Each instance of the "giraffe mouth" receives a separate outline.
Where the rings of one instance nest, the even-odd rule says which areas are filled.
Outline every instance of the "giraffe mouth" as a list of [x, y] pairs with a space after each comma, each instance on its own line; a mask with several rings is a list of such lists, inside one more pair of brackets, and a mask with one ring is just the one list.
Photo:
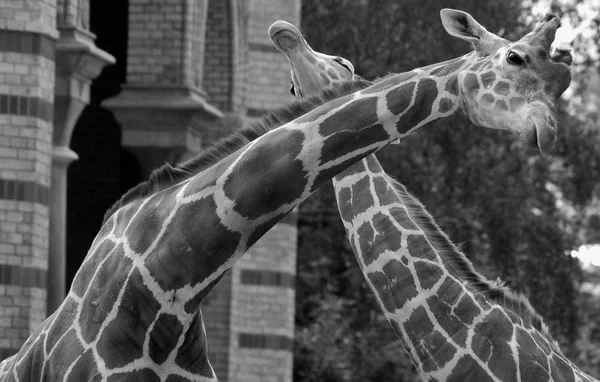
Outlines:
[[545, 155], [552, 151], [557, 137], [557, 129], [556, 122], [550, 111], [546, 108], [542, 106], [533, 106], [529, 112], [526, 121], [526, 126], [522, 133], [522, 137], [529, 146], [538, 148], [541, 153]]

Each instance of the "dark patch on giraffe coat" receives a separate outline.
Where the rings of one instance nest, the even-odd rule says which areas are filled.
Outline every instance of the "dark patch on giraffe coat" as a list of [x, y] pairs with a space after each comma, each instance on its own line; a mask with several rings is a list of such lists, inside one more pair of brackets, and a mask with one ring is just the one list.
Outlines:
[[[143, 208], [133, 219], [128, 230], [129, 231], [127, 235], [130, 248], [138, 255], [144, 254], [157, 239], [167, 216], [152, 208]], [[152, 200], [156, 195], [151, 197]]]
[[520, 366], [521, 380], [535, 382], [540, 381], [548, 381], [550, 372], [546, 367], [547, 365], [547, 358], [537, 346], [529, 334], [522, 329], [518, 327], [516, 329], [516, 337], [518, 345], [518, 357], [520, 361]]
[[386, 106], [391, 113], [398, 115], [406, 111], [410, 104], [412, 100], [412, 98], [416, 84], [415, 82], [409, 82], [393, 89], [386, 94]]
[[81, 328], [81, 333], [84, 340], [88, 343], [92, 342], [97, 336], [103, 322], [115, 304], [121, 289], [125, 283], [129, 272], [132, 266], [132, 261], [124, 255], [123, 245], [119, 244], [117, 248], [113, 251], [104, 263], [98, 265], [98, 269], [93, 279], [89, 280], [89, 285], [83, 301], [78, 323]]
[[392, 312], [396, 309], [402, 308], [407, 301], [417, 296], [417, 291], [415, 286], [413, 277], [408, 267], [396, 260], [391, 260], [382, 267], [382, 271], [373, 272], [368, 274], [368, 278], [377, 292], [382, 302], [383, 306], [388, 312]]
[[[366, 155], [362, 154], [356, 158], [356, 151], [368, 146], [377, 145], [371, 152], [384, 145], [389, 140], [389, 136], [381, 124], [374, 124], [355, 131], [341, 131], [327, 137], [324, 142], [321, 153], [321, 164], [336, 160], [341, 157], [348, 155], [353, 163], [358, 161]], [[353, 160], [351, 156], [355, 156]]]
[[278, 129], [259, 141], [250, 149], [245, 152], [225, 182], [224, 189], [225, 195], [235, 202], [235, 211], [247, 218], [253, 220], [275, 210], [283, 205], [297, 200], [306, 188], [307, 174], [301, 161], [297, 158], [304, 143], [304, 134], [298, 131], [292, 131], [284, 129]]
[[482, 95], [481, 100], [484, 105], [489, 105], [493, 104], [495, 100], [494, 96], [492, 96], [492, 95], [487, 93]]
[[474, 303], [471, 297], [465, 294], [461, 298], [459, 302], [454, 311], [455, 315], [463, 322], [468, 325], [472, 324], [475, 318], [481, 313], [481, 309]]
[[446, 277], [439, 288], [437, 293], [444, 302], [449, 305], [455, 305], [461, 295], [463, 291], [462, 286], [458, 283], [451, 277]]
[[174, 350], [183, 331], [183, 326], [176, 316], [169, 314], [161, 313], [156, 320], [150, 333], [149, 346], [149, 356], [155, 363], [160, 364], [167, 360], [170, 353]]
[[[399, 203], [398, 198], [394, 191], [393, 187], [388, 180], [388, 179], [383, 176], [376, 176], [373, 180], [374, 184], [375, 192], [377, 196], [380, 206], [384, 207], [394, 203]], [[396, 221], [397, 216], [392, 215]]]
[[480, 87], [477, 75], [473, 73], [469, 72], [464, 75], [462, 81], [462, 88], [466, 90], [464, 91], [470, 92], [474, 91]]
[[505, 96], [509, 94], [510, 90], [510, 84], [507, 82], [503, 81], [499, 81], [494, 87], [494, 92], [500, 95]]
[[437, 256], [434, 250], [430, 244], [423, 236], [409, 235], [407, 242], [409, 252], [415, 257], [433, 261], [437, 261]]
[[508, 111], [508, 106], [504, 100], [499, 100], [501, 99], [497, 100], [495, 106], [500, 110], [504, 111]]
[[356, 157], [352, 157], [338, 164], [328, 168], [320, 172], [315, 178], [310, 190], [311, 193], [315, 191], [325, 183], [331, 180], [335, 176], [345, 169], [353, 165], [358, 162], [362, 158], [371, 154], [377, 150], [377, 148], [374, 148]]
[[[418, 230], [418, 228], [409, 217], [408, 213], [404, 208], [398, 207], [394, 207], [389, 210], [395, 221], [401, 226], [405, 229], [412, 230]], [[410, 243], [412, 235], [408, 238]]]
[[438, 96], [437, 83], [433, 80], [428, 78], [424, 78], [418, 81], [414, 103], [400, 118], [397, 124], [398, 131], [403, 134], [418, 124], [431, 115], [433, 103]]
[[495, 82], [496, 78], [496, 74], [492, 71], [488, 71], [480, 74], [480, 78], [484, 88], [492, 87], [490, 86]]
[[439, 105], [439, 112], [443, 114], [447, 113], [449, 111], [453, 108], [454, 104], [454, 102], [448, 98], [444, 98], [441, 98]]
[[414, 264], [417, 275], [421, 288], [425, 289], [429, 289], [438, 282], [443, 273], [442, 269], [438, 266], [427, 262], [416, 262]]
[[374, 174], [378, 174], [383, 173], [383, 170], [376, 156], [374, 155], [369, 155], [364, 159], [370, 172]]
[[[35, 343], [27, 343], [22, 346], [14, 360], [19, 363], [12, 364], [16, 373], [16, 374], [22, 378], [26, 376], [28, 381], [38, 381], [42, 380], [43, 361], [44, 361], [43, 343], [39, 341]], [[8, 381], [14, 381], [16, 380], [9, 377]], [[39, 329], [37, 337], [41, 334]], [[5, 381], [8, 379], [3, 379], [1, 380]], [[33, 339], [33, 336], [29, 337]]]
[[[361, 238], [360, 242], [362, 254], [366, 265], [368, 265], [375, 260], [385, 251], [398, 251], [401, 247], [401, 240], [402, 236], [400, 233], [391, 236], [386, 234], [389, 232], [395, 232], [396, 230], [391, 219], [385, 214], [381, 212], [377, 212], [370, 222], [366, 222], [360, 227], [358, 231]], [[364, 240], [361, 232], [368, 234], [368, 239]]]
[[[60, 342], [56, 343], [56, 347], [50, 358], [45, 364], [42, 374], [47, 377], [52, 376], [65, 376], [68, 369], [78, 356], [84, 353], [84, 349], [78, 338], [74, 328], [65, 333]], [[35, 368], [32, 364], [32, 369]], [[54, 378], [57, 380], [60, 378]], [[27, 364], [26, 360], [24, 363]]]
[[329, 85], [331, 81], [330, 80], [324, 73], [320, 73], [320, 76], [323, 82], [322, 86], [327, 86]]
[[[90, 284], [91, 278], [101, 262], [111, 251], [115, 250], [116, 244], [111, 241], [103, 241], [96, 249], [94, 253], [88, 256], [76, 274], [71, 286], [71, 290], [77, 297], [82, 297]], [[122, 247], [118, 250], [122, 251]]]
[[366, 265], [371, 264], [377, 258], [378, 254], [373, 253], [371, 250], [371, 244], [375, 236], [375, 232], [372, 225], [370, 221], [367, 221], [360, 226], [357, 230], [357, 233], [360, 239], [359, 238], [360, 253]]
[[318, 65], [319, 69], [324, 70], [325, 70], [326, 67], [325, 66], [324, 62], [319, 62]]
[[[377, 123], [377, 115], [376, 111], [377, 105], [377, 97], [367, 97], [354, 100], [327, 118], [318, 126], [318, 133], [325, 137], [329, 137], [330, 135], [345, 131], [352, 132], [356, 132]], [[325, 154], [328, 151], [324, 149], [323, 150]]]
[[384, 78], [365, 89], [360, 92], [367, 95], [374, 94], [390, 89], [392, 87], [399, 85], [408, 81], [415, 77], [416, 73], [412, 71], [403, 73], [397, 74]]
[[327, 68], [327, 73], [331, 79], [335, 79], [335, 80], [339, 79], [339, 77], [337, 73], [334, 69], [330, 68], [328, 70]]
[[451, 305], [444, 301], [437, 295], [427, 298], [427, 303], [436, 320], [448, 335], [451, 336], [454, 342], [463, 347], [466, 345], [468, 330], [467, 326], [453, 313]]
[[447, 381], [452, 382], [463, 382], [467, 381], [488, 382], [493, 382], [494, 380], [488, 374], [475, 360], [471, 355], [465, 355], [460, 358], [449, 377], [448, 377]]
[[574, 382], [575, 378], [572, 367], [561, 357], [555, 354], [553, 354], [550, 359], [551, 373], [550, 373], [553, 380], [555, 381]]
[[[346, 222], [352, 222], [353, 218], [360, 213], [365, 211], [373, 202], [372, 196], [369, 191], [369, 177], [365, 175], [350, 187], [343, 187], [338, 194], [338, 207], [342, 220]], [[359, 198], [363, 196], [368, 199], [363, 201]], [[355, 194], [356, 191], [359, 195]]]
[[197, 313], [189, 327], [182, 344], [178, 350], [175, 363], [192, 374], [201, 375], [207, 377], [212, 377], [212, 370], [208, 360], [206, 336], [205, 335], [202, 328], [202, 316], [200, 311], [198, 309]]
[[124, 206], [119, 209], [116, 215], [116, 224], [115, 229], [113, 232], [116, 237], [120, 238], [124, 235], [126, 227], [138, 210], [143, 200], [135, 200], [129, 204]]
[[441, 367], [449, 361], [458, 350], [451, 344], [447, 340], [440, 332], [436, 330], [425, 309], [421, 305], [413, 310], [410, 316], [403, 324], [405, 330], [417, 354], [417, 357], [422, 365], [424, 372], [428, 372], [433, 371]]
[[370, 178], [366, 176], [351, 186], [351, 194], [352, 198], [350, 202], [351, 204], [351, 209], [355, 216], [366, 211], [370, 207], [374, 205], [374, 201], [373, 196], [370, 189]]
[[495, 376], [502, 381], [515, 381], [517, 378], [517, 367], [514, 361], [511, 348], [509, 344], [513, 334], [513, 328], [512, 324], [499, 308], [495, 308], [485, 317], [483, 321], [476, 326], [474, 335], [472, 349], [479, 358], [486, 363]]
[[53, 319], [52, 325], [48, 330], [45, 348], [45, 352], [48, 353], [56, 346], [58, 341], [63, 334], [67, 332], [74, 322], [78, 305], [71, 297], [67, 296], [60, 309], [55, 313], [56, 315]]
[[[141, 275], [136, 268], [127, 283], [115, 317], [104, 329], [100, 334], [97, 347], [99, 356], [103, 359], [108, 368], [122, 367], [133, 359], [143, 356], [143, 344], [149, 327], [156, 317], [160, 308], [160, 304], [155, 299], [152, 294], [143, 283]], [[177, 328], [173, 328], [171, 335], [177, 334]]]
[[548, 341], [538, 332], [536, 330], [533, 334], [533, 338], [536, 343], [541, 350], [547, 355], [550, 355], [552, 352], [549, 346], [549, 345]]
[[98, 370], [91, 349], [87, 349], [82, 353], [80, 358], [75, 362], [67, 380], [68, 381], [78, 382], [83, 381], [100, 381], [102, 377], [98, 375]]
[[221, 223], [221, 219], [216, 215], [216, 205], [212, 197], [190, 202], [178, 210], [154, 251], [145, 259], [145, 266], [163, 290], [178, 289], [186, 285], [194, 285], [201, 282], [232, 256], [237, 248], [241, 235], [231, 231]]
[[455, 76], [448, 78], [445, 87], [445, 91], [446, 91], [452, 94], [457, 95], [459, 94], [458, 81], [458, 76]]
[[151, 369], [145, 368], [146, 369], [137, 370], [125, 373], [118, 373], [110, 376], [107, 380], [107, 382], [137, 381], [152, 382], [160, 382], [161, 380], [159, 376], [153, 371]]

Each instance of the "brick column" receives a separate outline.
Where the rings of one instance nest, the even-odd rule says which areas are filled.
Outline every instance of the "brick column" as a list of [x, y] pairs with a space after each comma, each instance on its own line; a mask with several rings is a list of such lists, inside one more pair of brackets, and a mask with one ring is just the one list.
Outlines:
[[[216, 286], [202, 306], [209, 343], [209, 357], [221, 381], [292, 381], [293, 359], [296, 258], [297, 237], [296, 212], [276, 225], [243, 256]], [[290, 70], [285, 56], [275, 49], [267, 34], [268, 27], [277, 19], [284, 19], [299, 25], [300, 1], [267, 0], [243, 1], [230, 0], [209, 3], [204, 83], [206, 91], [226, 115], [220, 124], [213, 126], [214, 135], [224, 134], [292, 101], [293, 97], [289, 93]]]
[[77, 158], [77, 154], [69, 148], [72, 132], [81, 113], [90, 100], [90, 87], [92, 79], [96, 78], [104, 67], [116, 61], [112, 56], [96, 47], [94, 43], [95, 36], [84, 28], [88, 23], [89, 13], [85, 13], [85, 9], [89, 9], [89, 0], [78, 0], [77, 7], [74, 7], [71, 0], [59, 0], [58, 21], [59, 38], [56, 43], [56, 83], [55, 87], [52, 179], [50, 214], [50, 242], [47, 314], [53, 313], [63, 301], [66, 291], [66, 213], [67, 173], [68, 165]]
[[0, 360], [17, 351], [32, 330], [38, 326], [46, 316], [46, 287], [49, 215], [49, 194], [51, 171], [54, 70], [54, 46], [57, 33], [55, 26], [55, 0], [8, 0], [3, 2], [0, 17]]
[[222, 113], [206, 100], [206, 95], [202, 88], [202, 69], [204, 57], [204, 39], [207, 0], [129, 0], [129, 28], [127, 75], [127, 82], [118, 96], [104, 101], [103, 105], [112, 111], [122, 127], [122, 144], [136, 156], [147, 176], [152, 169], [158, 165], [179, 160], [184, 153], [199, 150], [206, 127], [222, 117]]

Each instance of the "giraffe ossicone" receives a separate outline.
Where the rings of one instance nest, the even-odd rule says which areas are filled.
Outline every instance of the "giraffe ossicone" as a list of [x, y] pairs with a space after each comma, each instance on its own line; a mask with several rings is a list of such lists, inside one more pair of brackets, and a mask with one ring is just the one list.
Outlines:
[[[531, 58], [535, 65], [507, 66], [505, 61], [510, 49], [518, 44], [531, 56], [536, 44], [545, 44], [560, 23], [556, 19], [543, 22], [527, 40], [500, 47], [502, 54], [484, 55], [476, 51], [456, 59], [385, 78], [371, 85], [366, 80], [340, 84], [336, 89], [279, 110], [257, 124], [241, 130], [195, 157], [175, 167], [165, 166], [155, 171], [148, 180], [128, 191], [109, 211], [63, 303], [29, 338], [16, 355], [0, 363], [0, 380], [46, 379], [51, 380], [164, 380], [217, 381], [209, 360], [200, 304], [209, 291], [243, 254], [276, 223], [318, 188], [344, 170], [380, 148], [436, 120], [450, 116], [462, 107], [471, 107], [460, 84], [481, 77], [482, 84], [509, 87], [512, 102], [505, 106], [514, 111], [536, 102], [545, 105], [536, 109], [551, 119], [555, 101], [570, 82], [570, 71], [564, 60], [553, 60], [551, 56]], [[547, 138], [537, 140], [536, 129], [551, 129], [543, 123], [532, 125], [526, 112], [523, 118], [507, 128], [517, 132], [528, 130], [527, 139], [545, 151], [550, 149]], [[484, 109], [494, 109], [494, 105], [484, 102], [491, 91], [482, 85], [480, 95]], [[537, 84], [519, 82], [526, 76], [534, 76]], [[506, 128], [492, 120], [486, 127]], [[452, 10], [448, 15], [452, 18], [461, 16]]]
[[[537, 380], [560, 381], [594, 381], [563, 355], [543, 322], [524, 296], [515, 294], [498, 282], [489, 281], [475, 271], [468, 259], [455, 247], [417, 199], [409, 193], [403, 185], [387, 176], [373, 154], [335, 176], [333, 182], [341, 217], [361, 269], [381, 308], [417, 369], [422, 380], [493, 381]], [[312, 59], [305, 57], [299, 61], [297, 51], [295, 56], [289, 55], [294, 83], [312, 85], [300, 93], [307, 96], [334, 85], [331, 81], [323, 80], [330, 75], [327, 64], [333, 57], [320, 54]], [[291, 28], [280, 22], [273, 25], [270, 29]], [[348, 76], [347, 70], [340, 68], [337, 76]], [[303, 56], [314, 54], [312, 49], [303, 49]], [[291, 31], [298, 34], [294, 40], [303, 38], [295, 28]], [[271, 36], [275, 44], [279, 35], [275, 34]]]

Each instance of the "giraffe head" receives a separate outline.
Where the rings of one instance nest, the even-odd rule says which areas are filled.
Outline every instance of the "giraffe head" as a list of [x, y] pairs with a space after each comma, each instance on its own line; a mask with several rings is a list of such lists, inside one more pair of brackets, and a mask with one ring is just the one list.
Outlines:
[[571, 75], [569, 67], [572, 61], [570, 53], [564, 50], [555, 50], [551, 55], [551, 46], [560, 23], [559, 19], [552, 15], [548, 15], [536, 26], [534, 30], [516, 42], [510, 42], [488, 31], [469, 14], [458, 10], [444, 9], [440, 13], [443, 25], [449, 34], [472, 43], [475, 51], [465, 56], [469, 63], [466, 67], [461, 65], [461, 71], [458, 76], [459, 103], [474, 124], [485, 127], [515, 131], [529, 144], [533, 146], [537, 145], [542, 153], [547, 153], [553, 148], [557, 133], [555, 114], [557, 100], [570, 84]]
[[270, 27], [268, 33], [275, 47], [287, 57], [291, 68], [291, 93], [298, 98], [302, 98], [319, 93], [325, 89], [339, 83], [354, 79], [354, 68], [351, 62], [341, 57], [328, 55], [314, 51], [305, 40], [299, 30], [291, 24], [285, 21], [280, 20], [273, 23]]

